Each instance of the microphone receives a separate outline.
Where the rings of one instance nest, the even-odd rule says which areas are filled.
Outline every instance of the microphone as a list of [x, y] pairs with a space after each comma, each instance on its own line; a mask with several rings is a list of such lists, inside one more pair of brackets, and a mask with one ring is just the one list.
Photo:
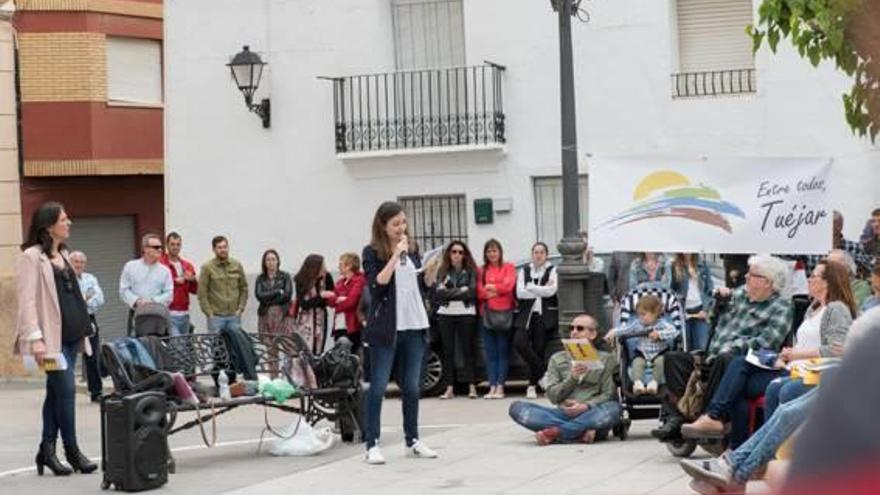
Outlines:
[[407, 260], [408, 254], [406, 250], [403, 250], [401, 253], [400, 258], [400, 262], [401, 266], [405, 266], [407, 264]]

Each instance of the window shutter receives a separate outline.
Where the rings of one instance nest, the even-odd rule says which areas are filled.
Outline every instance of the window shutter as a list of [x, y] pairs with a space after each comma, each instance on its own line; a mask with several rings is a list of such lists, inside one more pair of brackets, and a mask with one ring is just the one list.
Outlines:
[[745, 32], [746, 26], [753, 23], [752, 0], [677, 0], [678, 31], [679, 35], [680, 71], [685, 73], [718, 70], [747, 69], [754, 68], [751, 39]]
[[108, 99], [114, 101], [159, 104], [163, 102], [161, 44], [158, 40], [116, 37], [107, 37], [107, 69]]
[[433, 68], [465, 65], [463, 12], [462, 0], [392, 0], [392, 5], [396, 64], [398, 70]]

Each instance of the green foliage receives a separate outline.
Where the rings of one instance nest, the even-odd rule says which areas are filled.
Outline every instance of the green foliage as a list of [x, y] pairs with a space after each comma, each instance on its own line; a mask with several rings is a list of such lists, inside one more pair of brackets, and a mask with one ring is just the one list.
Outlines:
[[874, 142], [880, 130], [880, 0], [764, 0], [759, 9], [759, 18], [756, 26], [749, 26], [746, 31], [752, 38], [755, 52], [766, 42], [775, 54], [780, 40], [788, 39], [802, 57], [808, 59], [814, 67], [824, 60], [833, 61], [837, 68], [852, 78], [853, 86], [843, 98], [846, 121], [855, 133], [861, 136], [869, 136]]

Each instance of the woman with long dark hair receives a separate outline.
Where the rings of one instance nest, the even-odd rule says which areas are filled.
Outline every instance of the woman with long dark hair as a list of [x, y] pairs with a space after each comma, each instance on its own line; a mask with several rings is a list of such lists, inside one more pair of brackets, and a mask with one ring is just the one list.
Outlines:
[[419, 256], [411, 254], [406, 215], [401, 205], [395, 202], [381, 203], [374, 216], [371, 242], [362, 251], [363, 264], [370, 292], [370, 304], [363, 336], [369, 347], [370, 365], [370, 386], [366, 393], [364, 414], [366, 454], [364, 460], [369, 464], [384, 464], [385, 460], [379, 448], [382, 403], [393, 366], [397, 364], [396, 379], [402, 394], [404, 432], [407, 457], [436, 458], [437, 454], [419, 439], [418, 424], [421, 373], [428, 335], [429, 322], [421, 292], [418, 274], [421, 264]]
[[294, 278], [296, 297], [294, 321], [294, 331], [302, 337], [314, 355], [322, 354], [325, 340], [326, 314], [327, 300], [335, 297], [334, 293], [326, 288], [326, 283], [325, 279], [327, 275], [323, 256], [316, 254], [309, 254]]
[[513, 264], [504, 262], [503, 249], [499, 241], [491, 239], [484, 244], [484, 266], [478, 271], [477, 293], [480, 304], [481, 324], [485, 347], [487, 372], [490, 390], [483, 398], [490, 399], [504, 399], [504, 388], [508, 371], [511, 340], [511, 330], [513, 326], [513, 314], [516, 307], [515, 291], [517, 274]]
[[[276, 250], [270, 249], [263, 253], [261, 264], [261, 273], [257, 278], [255, 285], [255, 296], [259, 303], [258, 312], [258, 331], [264, 338], [274, 363], [277, 354], [276, 346], [271, 345], [271, 335], [279, 334], [288, 335], [292, 333], [293, 328], [292, 321], [288, 316], [290, 306], [293, 293], [293, 285], [291, 277], [288, 273], [280, 269], [280, 257]], [[272, 365], [271, 374], [274, 378], [277, 374], [277, 369]]]
[[[88, 340], [92, 330], [85, 301], [80, 291], [76, 275], [68, 260], [65, 242], [69, 238], [71, 222], [61, 203], [50, 202], [42, 205], [33, 213], [27, 239], [16, 262], [18, 306], [17, 328], [15, 352], [32, 357], [46, 372], [46, 394], [42, 410], [43, 425], [42, 440], [35, 460], [38, 474], [42, 475], [46, 467], [56, 475], [69, 475], [73, 472], [91, 473], [98, 467], [82, 454], [78, 448], [75, 427], [75, 366], [78, 353], [83, 349], [89, 356], [92, 352]], [[69, 467], [60, 462], [55, 453], [55, 443], [60, 430]]]
[[[446, 388], [440, 399], [451, 399], [454, 395], [454, 387], [456, 379], [460, 382], [469, 384], [469, 398], [477, 399], [475, 367], [477, 355], [477, 317], [476, 304], [477, 266], [466, 244], [457, 240], [449, 243], [444, 251], [436, 282], [436, 292], [438, 304], [437, 317], [443, 351], [443, 371]], [[455, 362], [456, 347], [461, 348], [464, 358], [464, 367], [461, 374], [457, 376]]]

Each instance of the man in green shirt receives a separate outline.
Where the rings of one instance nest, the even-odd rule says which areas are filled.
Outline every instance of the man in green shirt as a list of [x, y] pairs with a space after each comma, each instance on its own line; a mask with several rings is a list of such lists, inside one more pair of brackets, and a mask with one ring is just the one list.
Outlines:
[[[598, 436], [602, 437], [619, 422], [621, 411], [613, 378], [615, 366], [614, 356], [607, 352], [599, 351], [602, 369], [590, 369], [587, 364], [573, 361], [569, 353], [565, 350], [555, 353], [550, 359], [544, 380], [547, 398], [557, 407], [548, 407], [526, 401], [516, 401], [509, 407], [509, 414], [514, 421], [535, 433], [536, 442], [541, 446], [556, 442], [580, 442], [591, 443]], [[587, 339], [595, 343], [600, 343], [598, 323], [591, 316], [584, 314], [572, 320], [570, 338], [575, 339]]]
[[244, 311], [248, 296], [248, 286], [245, 272], [241, 263], [229, 256], [229, 247], [227, 239], [222, 236], [217, 236], [211, 241], [215, 257], [202, 265], [198, 282], [198, 299], [200, 307], [207, 317], [209, 332], [216, 333], [228, 328], [233, 329], [241, 329], [241, 316]]

